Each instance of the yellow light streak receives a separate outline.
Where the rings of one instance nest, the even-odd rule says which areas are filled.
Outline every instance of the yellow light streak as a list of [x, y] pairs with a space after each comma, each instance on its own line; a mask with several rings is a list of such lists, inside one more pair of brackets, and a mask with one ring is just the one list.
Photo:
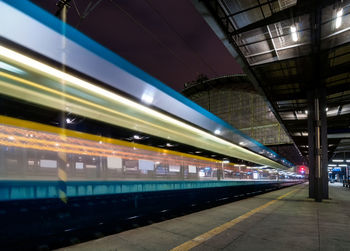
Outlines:
[[[66, 85], [83, 90], [88, 93], [92, 93], [100, 96], [104, 99], [120, 105], [126, 106], [142, 114], [146, 117], [154, 119], [156, 121], [163, 121], [168, 124], [177, 127], [186, 133], [180, 133], [179, 130], [170, 130], [165, 126], [160, 126], [155, 123], [151, 123], [145, 120], [139, 119], [126, 114], [88, 101], [77, 97], [48, 88], [28, 80], [23, 79], [4, 73], [0, 73], [5, 77], [40, 89], [79, 103], [91, 106], [128, 119], [132, 121], [136, 121], [141, 125], [145, 124], [152, 128], [159, 128], [162, 132], [167, 131], [171, 134], [177, 135], [186, 141], [193, 141], [193, 137], [189, 136], [190, 135], [202, 137], [201, 141], [208, 140], [217, 143], [216, 149], [222, 149], [221, 153], [226, 152], [230, 149], [230, 156], [241, 158], [250, 161], [261, 164], [266, 164], [277, 167], [283, 167], [282, 165], [272, 160], [220, 138], [205, 131], [199, 129], [162, 113], [112, 92], [95, 85], [49, 66], [38, 61], [0, 45], [0, 55], [5, 58], [10, 62], [13, 62], [33, 71], [43, 75], [52, 77], [58, 80], [64, 80]], [[208, 144], [202, 147], [209, 148]]]
[[[43, 151], [51, 151], [61, 153], [67, 153], [92, 156], [115, 157], [120, 157], [126, 159], [135, 159], [133, 160], [146, 159], [160, 161], [163, 163], [180, 163], [188, 165], [205, 166], [218, 166], [218, 162], [216, 160], [203, 158], [201, 159], [193, 155], [194, 160], [190, 160], [188, 155], [188, 157], [181, 153], [172, 151], [171, 154], [163, 155], [157, 152], [157, 155], [153, 155], [152, 152], [148, 153], [133, 153], [133, 148], [125, 149], [125, 150], [114, 148], [119, 147], [111, 144], [98, 145], [99, 147], [86, 146], [87, 140], [80, 140], [78, 144], [74, 143], [77, 139], [66, 137], [63, 143], [57, 140], [62, 138], [58, 136], [45, 134], [46, 133], [36, 132], [36, 137], [30, 137], [31, 132], [26, 132], [22, 129], [13, 127], [1, 126], [0, 124], [0, 131], [6, 131], [6, 133], [0, 133], [0, 145], [35, 149]], [[175, 159], [173, 158], [180, 155], [181, 159]], [[20, 136], [24, 134], [29, 136]], [[70, 141], [74, 141], [71, 144]]]

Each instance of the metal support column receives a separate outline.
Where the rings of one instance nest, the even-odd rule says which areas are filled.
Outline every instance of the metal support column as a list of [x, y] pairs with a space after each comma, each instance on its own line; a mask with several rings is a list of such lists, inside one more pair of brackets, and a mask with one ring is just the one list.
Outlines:
[[324, 199], [328, 199], [329, 197], [328, 184], [328, 147], [327, 126], [327, 107], [326, 92], [324, 88], [320, 91], [319, 100], [320, 109], [321, 135], [321, 149], [322, 153], [321, 158], [321, 173], [322, 181], [321, 179], [322, 187], [322, 198]]
[[314, 133], [315, 135], [314, 126], [314, 105], [313, 100], [314, 102], [314, 96], [315, 96], [313, 91], [309, 91], [308, 94], [308, 107], [307, 111], [308, 117], [308, 138], [309, 152], [308, 150], [309, 156], [309, 197], [311, 198], [315, 198], [315, 152]]
[[308, 95], [308, 132], [309, 154], [309, 162], [310, 172], [309, 179], [310, 183], [309, 190], [309, 197], [321, 203], [322, 199], [328, 199], [328, 177], [327, 173], [328, 155], [327, 126], [326, 101], [326, 95], [324, 89], [311, 90]]
[[315, 166], [314, 165], [315, 172], [315, 197], [314, 197], [317, 202], [321, 202], [322, 200], [322, 176], [321, 149], [321, 130], [320, 111], [319, 98], [316, 96], [314, 99], [314, 121], [313, 125], [315, 133], [314, 134], [314, 142], [315, 162], [314, 160]]

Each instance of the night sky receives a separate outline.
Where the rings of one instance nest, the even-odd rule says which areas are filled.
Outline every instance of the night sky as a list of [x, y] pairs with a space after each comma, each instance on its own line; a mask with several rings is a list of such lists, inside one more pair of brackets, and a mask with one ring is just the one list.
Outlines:
[[[190, 0], [96, 0], [92, 1], [82, 0], [72, 0], [67, 22], [84, 33], [171, 87], [178, 91], [182, 90], [185, 82], [195, 80], [199, 74], [206, 74], [209, 78], [238, 73], [242, 73], [242, 70], [194, 7]], [[53, 14], [57, 11], [56, 0], [34, 0], [32, 1]], [[90, 2], [90, 7], [99, 2], [97, 6], [84, 18], [79, 18], [78, 10], [82, 17]]]

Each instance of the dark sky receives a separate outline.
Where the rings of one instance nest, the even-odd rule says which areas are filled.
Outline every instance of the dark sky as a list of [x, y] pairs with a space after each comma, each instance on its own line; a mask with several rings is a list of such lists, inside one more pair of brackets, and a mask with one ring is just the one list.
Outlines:
[[[210, 78], [230, 74], [241, 73], [242, 70], [196, 10], [190, 0], [96, 0], [92, 1], [84, 0], [72, 0], [68, 15], [68, 22], [90, 37], [118, 54], [179, 92], [183, 87], [184, 83], [196, 79], [199, 74], [205, 74]], [[56, 4], [57, 0], [32, 0], [37, 4], [44, 8], [51, 13], [55, 13], [57, 9]], [[90, 9], [96, 2], [100, 2], [85, 18], [80, 20], [78, 12], [82, 15], [91, 1]]]

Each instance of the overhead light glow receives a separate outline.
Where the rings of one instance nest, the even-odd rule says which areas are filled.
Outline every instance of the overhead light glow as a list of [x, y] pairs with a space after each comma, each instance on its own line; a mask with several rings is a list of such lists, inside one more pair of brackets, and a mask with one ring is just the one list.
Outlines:
[[294, 26], [294, 25], [290, 27], [292, 38], [292, 39], [294, 42], [298, 41], [297, 29], [296, 26]]
[[328, 164], [329, 167], [334, 167], [338, 165], [335, 164]]
[[350, 160], [347, 160], [345, 161], [349, 163], [350, 161]]
[[341, 10], [337, 11], [336, 16], [335, 28], [338, 29], [341, 25], [342, 23], [343, 9], [339, 9]]
[[219, 135], [221, 134], [221, 131], [218, 129], [217, 128], [214, 132], [214, 134]]
[[142, 101], [147, 104], [151, 104], [153, 101], [153, 96], [150, 95], [146, 93], [144, 93], [141, 98]]
[[223, 160], [222, 163], [227, 164], [231, 162], [228, 160]]
[[341, 159], [334, 159], [331, 161], [335, 162], [339, 162], [340, 163], [345, 161]]
[[347, 167], [347, 165], [345, 164], [340, 164], [337, 166], [342, 167]]

